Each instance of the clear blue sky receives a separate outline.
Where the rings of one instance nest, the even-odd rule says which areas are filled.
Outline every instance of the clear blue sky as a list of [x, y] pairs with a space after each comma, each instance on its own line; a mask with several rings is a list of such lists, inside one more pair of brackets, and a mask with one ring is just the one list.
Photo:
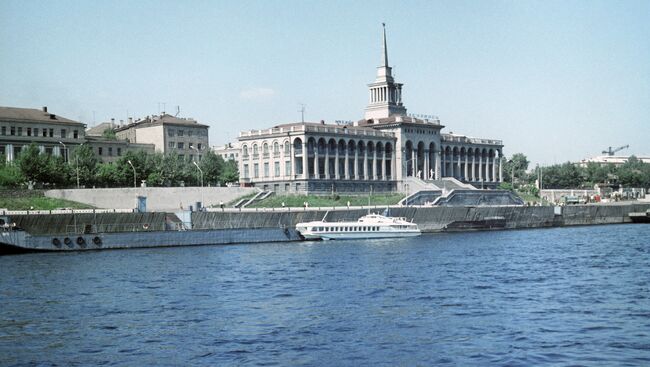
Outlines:
[[182, 115], [210, 125], [211, 146], [234, 140], [239, 131], [299, 120], [299, 103], [305, 103], [307, 121], [359, 120], [367, 103], [367, 83], [373, 82], [380, 59], [381, 22], [387, 23], [389, 60], [399, 81], [405, 83], [403, 96], [408, 112], [439, 115], [448, 132], [504, 140], [506, 155], [523, 151], [534, 163], [553, 164], [596, 155], [609, 146], [631, 145], [627, 153], [650, 156], [650, 1], [339, 1], [46, 1], [0, 0], [0, 105], [38, 108], [47, 105], [52, 112], [93, 125], [111, 118], [141, 117], [158, 113], [159, 102], [164, 102], [168, 113], [180, 105]]

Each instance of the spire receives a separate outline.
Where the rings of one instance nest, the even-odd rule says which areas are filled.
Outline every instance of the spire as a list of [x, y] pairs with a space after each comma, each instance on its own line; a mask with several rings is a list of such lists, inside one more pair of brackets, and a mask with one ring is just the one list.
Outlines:
[[383, 64], [380, 66], [387, 67], [388, 67], [388, 62], [387, 47], [386, 34], [385, 23], [382, 23], [383, 31], [383, 49], [382, 47], [383, 53]]

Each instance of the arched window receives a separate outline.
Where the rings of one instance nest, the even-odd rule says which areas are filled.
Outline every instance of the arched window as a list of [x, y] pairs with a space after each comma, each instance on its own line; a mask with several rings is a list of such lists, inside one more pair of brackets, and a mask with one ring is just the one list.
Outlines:
[[242, 148], [242, 156], [244, 157], [248, 157], [248, 149], [247, 145], [243, 145]]
[[264, 143], [263, 146], [263, 152], [264, 154], [268, 154], [269, 152], [268, 148], [268, 144], [266, 143]]
[[290, 144], [287, 140], [284, 144], [284, 152], [286, 155], [290, 154]]
[[273, 147], [273, 153], [275, 154], [279, 154], [279, 144], [278, 142], [274, 142]]
[[259, 152], [258, 153], [258, 148], [257, 144], [254, 144], [253, 147], [253, 155], [257, 155]]

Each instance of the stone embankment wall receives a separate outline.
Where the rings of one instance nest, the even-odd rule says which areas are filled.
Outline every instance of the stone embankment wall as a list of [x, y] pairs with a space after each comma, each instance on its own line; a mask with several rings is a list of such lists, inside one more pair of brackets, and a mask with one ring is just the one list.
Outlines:
[[177, 211], [182, 207], [186, 209], [198, 202], [203, 202], [203, 206], [219, 205], [220, 202], [228, 203], [242, 196], [258, 192], [260, 190], [253, 188], [229, 187], [173, 187], [169, 188], [154, 187], [138, 188], [85, 189], [47, 190], [45, 196], [70, 200], [87, 204], [98, 208], [115, 209], [121, 209], [136, 208], [136, 196], [146, 196], [147, 211]]
[[[443, 231], [452, 222], [468, 222], [484, 220], [489, 218], [502, 217], [505, 221], [505, 229], [532, 228], [571, 225], [583, 225], [625, 223], [632, 222], [628, 216], [629, 212], [642, 212], [650, 209], [650, 203], [637, 203], [635, 204], [586, 205], [580, 205], [561, 207], [539, 206], [447, 207], [408, 207], [390, 208], [390, 216], [404, 217], [418, 224], [421, 230], [425, 232]], [[300, 222], [318, 221], [324, 218], [328, 221], [353, 221], [368, 213], [367, 209], [346, 209], [326, 210], [312, 209], [302, 210], [293, 209], [255, 212], [247, 211], [240, 212], [228, 210], [221, 212], [201, 212], [193, 213], [192, 220], [195, 228], [246, 228], [291, 227]], [[381, 213], [381, 209], [372, 212]]]
[[[650, 208], [650, 203], [637, 203], [633, 204], [581, 205], [561, 207], [544, 206], [540, 207], [514, 206], [474, 207], [399, 207], [390, 209], [390, 216], [404, 217], [418, 224], [423, 232], [433, 232], [444, 231], [446, 227], [455, 222], [471, 222], [494, 218], [504, 218], [506, 229], [533, 228], [559, 226], [631, 223], [628, 213], [633, 212], [644, 212]], [[71, 233], [122, 232], [141, 232], [180, 229], [181, 221], [175, 213], [98, 213], [19, 215], [11, 215], [9, 219], [19, 227], [34, 235]], [[324, 218], [329, 222], [354, 221], [368, 213], [368, 209], [350, 209], [342, 208], [333, 210], [315, 209], [293, 209], [266, 211], [242, 211], [227, 209], [223, 211], [195, 212], [191, 214], [192, 224], [186, 223], [184, 228], [203, 229], [233, 229], [292, 228], [299, 222], [319, 221]], [[381, 209], [371, 211], [381, 213]]]

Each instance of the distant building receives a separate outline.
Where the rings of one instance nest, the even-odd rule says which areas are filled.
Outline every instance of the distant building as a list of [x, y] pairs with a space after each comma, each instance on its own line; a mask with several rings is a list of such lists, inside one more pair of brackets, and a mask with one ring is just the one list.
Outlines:
[[41, 152], [56, 156], [62, 156], [67, 160], [70, 150], [85, 142], [85, 130], [86, 124], [62, 117], [48, 111], [47, 107], [36, 109], [9, 107], [0, 107], [0, 154], [5, 156], [6, 160], [10, 162], [14, 160], [19, 156], [20, 152], [32, 143], [36, 144]]
[[146, 144], [154, 144], [156, 152], [167, 153], [174, 153], [185, 159], [189, 159], [193, 161], [199, 161], [202, 157], [206, 149], [209, 149], [208, 138], [208, 132], [209, 126], [201, 124], [190, 118], [180, 118], [163, 113], [160, 117], [159, 115], [148, 116], [143, 119], [116, 128], [115, 132], [118, 139], [127, 141], [131, 143]]
[[155, 146], [152, 144], [147, 144], [131, 143], [125, 140], [111, 139], [86, 135], [86, 143], [91, 147], [95, 155], [103, 162], [108, 163], [112, 163], [120, 159], [121, 156], [128, 152], [134, 152], [143, 151], [151, 154], [155, 152]]
[[382, 63], [378, 68], [375, 81], [369, 84], [369, 102], [363, 119], [353, 124], [340, 125], [306, 122], [283, 124], [267, 129], [241, 132], [239, 136], [241, 151], [239, 165], [241, 184], [279, 192], [302, 193], [394, 191], [407, 180], [429, 181], [433, 184], [442, 178], [451, 177], [478, 187], [495, 188], [502, 180], [503, 144], [500, 140], [476, 138], [451, 133], [441, 134], [443, 127], [437, 117], [408, 115], [402, 100], [403, 84], [395, 82], [388, 60], [386, 34], [384, 29]]
[[240, 148], [240, 144], [237, 142], [233, 143], [228, 143], [223, 146], [217, 147], [216, 145], [212, 148], [215, 153], [220, 156], [226, 161], [230, 160], [233, 161], [238, 162], [239, 160]]
[[[612, 164], [616, 166], [619, 166], [627, 162], [631, 156], [613, 156], [605, 155], [603, 156], [599, 156], [585, 159], [581, 160], [578, 164], [582, 167], [586, 167], [588, 163], [595, 163], [601, 165], [605, 165]], [[636, 158], [645, 163], [650, 163], [650, 156], [635, 156]]]

